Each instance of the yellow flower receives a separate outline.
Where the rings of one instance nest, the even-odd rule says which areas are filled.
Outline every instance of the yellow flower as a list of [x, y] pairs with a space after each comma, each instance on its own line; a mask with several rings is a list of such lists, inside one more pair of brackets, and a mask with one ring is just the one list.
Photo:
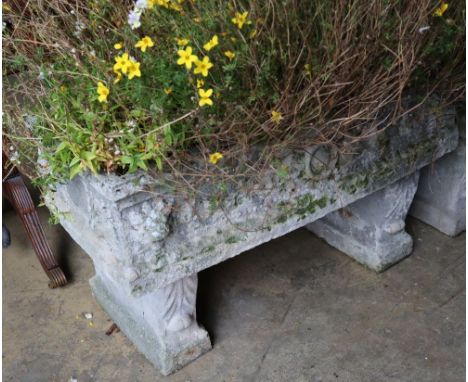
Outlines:
[[239, 29], [242, 29], [243, 26], [246, 22], [248, 16], [248, 12], [243, 12], [242, 14], [238, 12], [237, 11], [234, 18], [232, 18], [232, 23], [236, 25]]
[[154, 0], [154, 1], [157, 5], [165, 7], [165, 8], [169, 8], [169, 0]]
[[114, 44], [114, 49], [119, 50], [123, 48], [123, 43], [119, 43], [121, 42]]
[[154, 46], [154, 42], [152, 40], [149, 36], [145, 36], [135, 44], [136, 49], [137, 48], [140, 48], [142, 52], [145, 52], [147, 48], [150, 48]]
[[172, 3], [170, 3], [170, 8], [179, 12], [181, 12], [183, 8], [178, 4]]
[[193, 63], [198, 60], [197, 56], [192, 54], [193, 49], [189, 46], [190, 47], [185, 48], [185, 50], [179, 50], [177, 53], [180, 57], [177, 62], [178, 65], [185, 65], [187, 69], [191, 69]]
[[128, 77], [130, 80], [134, 78], [135, 76], [137, 77], [141, 77], [140, 64], [140, 63], [133, 60], [130, 60], [130, 63], [128, 67]]
[[171, 89], [173, 88], [165, 88], [164, 91], [166, 95], [167, 95], [171, 94], [173, 90]]
[[117, 71], [118, 72], [115, 72], [117, 76], [115, 80], [114, 79], [114, 84], [116, 84], [121, 80], [122, 76], [121, 72]]
[[130, 63], [128, 53], [125, 53], [120, 56], [115, 57], [116, 62], [113, 67], [114, 72], [116, 73], [120, 70], [123, 74], [126, 74]]
[[199, 106], [203, 107], [203, 106], [207, 105], [211, 106], [213, 105], [213, 101], [209, 98], [212, 96], [213, 92], [213, 90], [211, 89], [205, 91], [204, 89], [199, 89], [199, 94], [200, 98], [199, 102]]
[[196, 85], [198, 89], [203, 87], [205, 83], [204, 82], [202, 79], [197, 79], [197, 85]]
[[63, 84], [62, 86], [61, 84], [60, 89], [61, 92], [65, 92], [66, 90], [66, 88]]
[[214, 66], [210, 61], [209, 57], [205, 56], [202, 60], [196, 59], [195, 64], [196, 68], [194, 69], [194, 73], [196, 74], [200, 74], [205, 77], [207, 77], [209, 69], [213, 67]]
[[197, 17], [194, 18], [194, 21], [197, 23], [201, 23], [201, 18], [197, 16]]
[[217, 45], [218, 45], [218, 36], [216, 35], [214, 35], [210, 41], [209, 41], [203, 46], [206, 51], [209, 51]]
[[181, 47], [183, 47], [189, 44], [189, 40], [184, 38], [178, 39], [180, 38], [176, 38], [177, 45]]
[[433, 15], [437, 17], [441, 17], [445, 13], [449, 6], [449, 4], [444, 2], [442, 2], [439, 7], [435, 10]]
[[235, 57], [236, 56], [234, 52], [227, 50], [229, 51], [224, 52], [224, 55], [230, 59], [228, 60], [233, 60]]
[[98, 99], [99, 102], [104, 103], [102, 102], [107, 102], [107, 98], [110, 92], [108, 88], [101, 82], [98, 83], [97, 92], [99, 96]]
[[224, 157], [223, 156], [221, 153], [217, 152], [216, 152], [212, 154], [210, 154], [209, 161], [210, 163], [215, 164]]
[[280, 122], [283, 118], [281, 113], [273, 110], [271, 113], [271, 120], [276, 123], [279, 124]]

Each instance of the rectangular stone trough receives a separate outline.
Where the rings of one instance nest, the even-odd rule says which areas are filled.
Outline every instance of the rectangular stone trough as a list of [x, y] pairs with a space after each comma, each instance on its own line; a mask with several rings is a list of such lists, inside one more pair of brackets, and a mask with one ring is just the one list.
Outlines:
[[306, 151], [290, 153], [282, 162], [288, 169], [288, 178], [281, 177], [272, 169], [254, 192], [232, 191], [222, 202], [222, 208], [213, 208], [211, 201], [200, 198], [189, 200], [176, 197], [145, 172], [121, 176], [84, 174], [58, 187], [46, 197], [48, 205], [60, 214], [62, 225], [93, 260], [96, 274], [90, 281], [95, 297], [121, 329], [164, 375], [174, 372], [210, 349], [211, 345], [207, 332], [197, 322], [195, 308], [198, 272], [303, 226], [307, 227], [360, 262], [377, 271], [382, 270], [409, 254], [412, 247], [411, 237], [404, 231], [404, 221], [417, 187], [418, 170], [455, 149], [458, 143], [458, 134], [453, 111], [423, 108], [408, 114], [398, 123], [364, 142], [355, 143], [345, 155], [327, 147], [315, 146]]

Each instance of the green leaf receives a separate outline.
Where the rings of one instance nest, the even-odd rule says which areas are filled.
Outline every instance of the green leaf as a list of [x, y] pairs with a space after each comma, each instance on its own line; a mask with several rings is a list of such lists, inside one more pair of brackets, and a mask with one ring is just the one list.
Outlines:
[[79, 164], [78, 164], [74, 166], [70, 169], [70, 179], [73, 179], [76, 175], [82, 171], [82, 166], [80, 162]]
[[76, 165], [78, 162], [79, 164], [81, 160], [82, 159], [76, 156], [71, 160], [70, 165], [70, 167], [72, 167]]
[[169, 146], [171, 146], [173, 142], [173, 134], [172, 130], [170, 126], [167, 126], [164, 130], [164, 137], [165, 143]]
[[136, 164], [138, 165], [136, 166], [146, 171], [148, 170], [148, 168], [145, 162], [146, 161], [139, 159], [141, 160], [138, 160]]
[[149, 151], [153, 150], [154, 146], [155, 148], [154, 140], [150, 137], [148, 137], [146, 141], [146, 150]]
[[57, 154], [62, 151], [66, 148], [70, 147], [70, 143], [66, 141], [62, 141], [64, 142], [60, 143], [56, 150], [56, 152]]
[[80, 154], [81, 158], [85, 160], [86, 161], [90, 161], [96, 158], [96, 154], [92, 152], [86, 151], [82, 151]]
[[153, 155], [152, 153], [145, 153], [141, 155], [140, 158], [141, 159], [146, 161], [147, 160], [151, 159]]
[[161, 157], [156, 157], [155, 159], [156, 165], [159, 171], [162, 171], [163, 167], [162, 161]]
[[125, 164], [131, 164], [133, 160], [130, 156], [122, 156], [121, 158], [121, 162]]

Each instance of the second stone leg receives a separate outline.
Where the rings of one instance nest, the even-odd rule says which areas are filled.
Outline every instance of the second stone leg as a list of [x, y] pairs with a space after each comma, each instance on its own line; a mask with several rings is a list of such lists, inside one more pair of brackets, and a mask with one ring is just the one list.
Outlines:
[[419, 176], [418, 171], [381, 190], [374, 193], [340, 210], [329, 214], [323, 218], [308, 225], [308, 229], [326, 241], [332, 246], [347, 254], [362, 264], [378, 272], [382, 271], [407, 256], [412, 252], [413, 241], [410, 235], [405, 232], [405, 220], [417, 189]]

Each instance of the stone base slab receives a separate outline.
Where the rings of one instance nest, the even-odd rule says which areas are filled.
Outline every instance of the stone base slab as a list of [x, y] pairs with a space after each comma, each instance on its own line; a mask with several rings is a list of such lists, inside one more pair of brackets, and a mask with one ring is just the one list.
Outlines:
[[418, 182], [419, 173], [417, 172], [390, 186], [358, 201], [339, 211], [334, 212], [307, 226], [307, 228], [332, 246], [340, 250], [371, 269], [379, 272], [384, 270], [409, 255], [412, 251], [413, 242], [411, 237], [404, 231], [406, 215], [411, 204]]
[[331, 246], [345, 253], [363, 265], [377, 272], [381, 272], [403, 259], [411, 254], [413, 247], [413, 241], [410, 235], [405, 232], [396, 235], [393, 243], [385, 244], [375, 243], [372, 247], [366, 243], [362, 243], [354, 238], [350, 231], [343, 231], [340, 227], [334, 226], [330, 219], [324, 218], [324, 222], [318, 221], [307, 226], [308, 229], [319, 237], [323, 239]]
[[189, 326], [183, 330], [167, 333], [163, 335], [159, 333], [137, 312], [121, 302], [121, 294], [117, 298], [114, 293], [106, 286], [107, 282], [98, 276], [96, 276], [89, 280], [93, 294], [100, 304], [121, 330], [147, 358], [151, 362], [166, 376], [180, 369], [184, 366], [193, 361], [211, 349], [211, 344], [207, 331], [197, 325], [196, 320], [192, 320]]

